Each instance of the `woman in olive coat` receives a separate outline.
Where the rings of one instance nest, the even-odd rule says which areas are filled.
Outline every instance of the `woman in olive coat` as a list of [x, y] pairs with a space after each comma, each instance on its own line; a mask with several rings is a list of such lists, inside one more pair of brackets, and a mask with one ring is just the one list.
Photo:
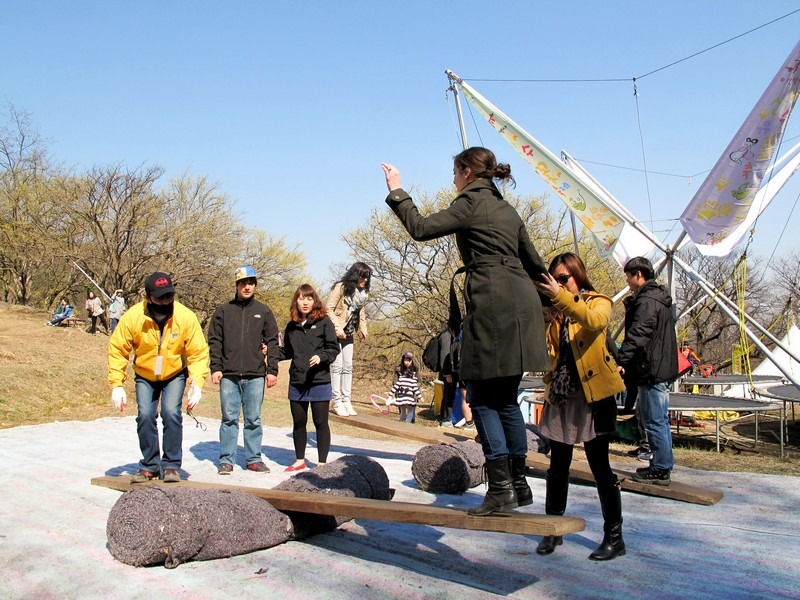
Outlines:
[[505, 201], [493, 180], [512, 181], [509, 164], [497, 164], [494, 154], [485, 148], [472, 147], [454, 157], [454, 181], [458, 195], [448, 208], [426, 217], [422, 216], [408, 194], [401, 188], [399, 171], [392, 165], [382, 162], [389, 194], [386, 201], [414, 240], [424, 241], [454, 234], [466, 273], [464, 288], [466, 314], [463, 320], [462, 360], [459, 375], [467, 383], [467, 395], [486, 459], [489, 489], [483, 503], [469, 513], [485, 515], [532, 503], [532, 493], [525, 479], [527, 446], [523, 419], [517, 403], [517, 391], [523, 371], [547, 371], [548, 361], [541, 301], [531, 279], [546, 274], [546, 268], [530, 240], [524, 225], [516, 210]]

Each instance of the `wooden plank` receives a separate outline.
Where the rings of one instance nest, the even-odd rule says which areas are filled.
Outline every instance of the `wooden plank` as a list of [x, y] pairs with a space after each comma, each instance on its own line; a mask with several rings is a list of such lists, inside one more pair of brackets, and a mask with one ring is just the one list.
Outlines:
[[[621, 488], [626, 491], [709, 506], [717, 503], [723, 496], [722, 491], [700, 487], [672, 480], [668, 486], [640, 483], [633, 480], [634, 472], [613, 468], [613, 472], [617, 475], [620, 481]], [[591, 485], [596, 485], [587, 461], [573, 459], [570, 470], [570, 479], [576, 482]], [[539, 453], [529, 452], [526, 461], [527, 466], [542, 472], [542, 478], [549, 467], [549, 458]]]
[[235, 490], [250, 494], [265, 500], [279, 510], [386, 521], [402, 522], [454, 528], [531, 535], [562, 535], [583, 531], [585, 527], [585, 520], [574, 517], [564, 517], [518, 512], [501, 513], [483, 517], [468, 515], [466, 509], [443, 507], [404, 502], [389, 501], [277, 490], [185, 480], [178, 483], [151, 482], [143, 484], [130, 484], [130, 476], [104, 476], [91, 479], [93, 485], [121, 491], [128, 491], [136, 487], [151, 485], [205, 489]]
[[462, 433], [458, 430], [448, 429], [437, 429], [401, 422], [394, 418], [360, 414], [354, 417], [342, 417], [330, 412], [329, 417], [330, 421], [403, 438], [429, 444], [438, 443], [449, 444], [458, 441], [474, 440], [474, 434], [470, 436]]
[[[423, 427], [371, 415], [359, 415], [355, 417], [341, 417], [331, 414], [330, 420], [354, 426], [428, 444], [469, 440], [474, 438], [459, 431], [445, 430]], [[707, 506], [715, 504], [724, 496], [721, 491], [688, 484], [672, 480], [669, 486], [662, 486], [651, 484], [645, 484], [633, 481], [632, 477], [634, 472], [613, 468], [619, 479], [623, 490], [635, 493], [678, 500]], [[587, 462], [573, 459], [569, 475], [573, 481], [590, 485], [596, 485]], [[526, 462], [527, 466], [540, 471], [546, 471], [549, 466], [549, 460], [545, 455], [529, 451]]]

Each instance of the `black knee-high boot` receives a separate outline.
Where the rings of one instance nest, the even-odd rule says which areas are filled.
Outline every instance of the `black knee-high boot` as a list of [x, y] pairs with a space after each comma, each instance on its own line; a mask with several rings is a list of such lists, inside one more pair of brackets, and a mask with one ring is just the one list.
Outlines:
[[527, 474], [526, 457], [509, 456], [509, 462], [510, 472], [517, 500], [518, 506], [526, 506], [533, 504], [533, 493], [527, 482], [526, 476]]
[[508, 457], [504, 456], [487, 462], [485, 466], [488, 480], [488, 490], [482, 504], [468, 511], [470, 515], [483, 516], [516, 508], [518, 505], [510, 473]]
[[[548, 472], [546, 483], [546, 489], [545, 512], [549, 515], [556, 515], [560, 516], [564, 514], [566, 508], [568, 495], [568, 476], [553, 476]], [[563, 543], [563, 536], [544, 536], [542, 540], [537, 547], [537, 553], [541, 555], [551, 554], [557, 546]]]
[[610, 560], [626, 554], [625, 544], [622, 535], [622, 513], [620, 487], [619, 481], [615, 479], [613, 482], [597, 487], [604, 521], [604, 536], [600, 545], [588, 556], [592, 560], [601, 561]]

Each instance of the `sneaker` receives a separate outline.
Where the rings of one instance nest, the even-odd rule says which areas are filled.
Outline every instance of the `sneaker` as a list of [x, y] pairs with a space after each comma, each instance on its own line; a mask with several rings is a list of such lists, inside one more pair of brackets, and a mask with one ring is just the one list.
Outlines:
[[467, 430], [475, 430], [476, 428], [474, 421], [467, 421], [464, 426], [464, 429]]
[[453, 425], [452, 421], [450, 420], [446, 420], [444, 421], [440, 421], [439, 424], [440, 427], [452, 427]]
[[650, 451], [642, 451], [644, 452], [640, 452], [636, 457], [638, 461], [639, 460], [645, 462], [650, 462], [652, 461], [654, 456], [652, 452]]
[[636, 469], [636, 473], [632, 477], [633, 481], [641, 483], [668, 486], [670, 483], [670, 471], [667, 469], [655, 469], [651, 467]]
[[648, 451], [647, 449], [641, 446], [638, 446], [634, 449], [626, 452], [627, 456], [635, 458], [637, 458], [640, 454]]
[[259, 473], [270, 473], [270, 469], [263, 461], [259, 461], [259, 462], [248, 464], [246, 467], [247, 470]]
[[233, 465], [230, 463], [224, 462], [226, 463], [220, 463], [218, 469], [218, 475], [230, 475], [233, 470]]
[[158, 478], [158, 474], [145, 470], [139, 469], [131, 478], [130, 483], [141, 483], [153, 480]]
[[165, 469], [164, 471], [163, 482], [167, 483], [171, 483], [180, 482], [181, 478], [178, 470], [174, 469]]
[[457, 422], [452, 425], [457, 428], [462, 428], [466, 423], [466, 419], [464, 418], [463, 418]]

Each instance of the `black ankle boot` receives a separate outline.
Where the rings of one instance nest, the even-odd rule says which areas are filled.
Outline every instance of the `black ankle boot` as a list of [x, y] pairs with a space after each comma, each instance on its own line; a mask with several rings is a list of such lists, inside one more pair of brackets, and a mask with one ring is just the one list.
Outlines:
[[554, 552], [557, 545], [562, 545], [563, 541], [563, 536], [544, 536], [540, 543], [538, 545], [536, 550], [537, 554], [542, 555], [548, 555]]
[[518, 457], [509, 457], [509, 465], [512, 482], [516, 495], [518, 506], [526, 506], [533, 504], [533, 494], [526, 478], [527, 472], [526, 457]]
[[610, 560], [626, 554], [625, 544], [622, 535], [622, 513], [620, 487], [619, 481], [615, 478], [613, 482], [598, 487], [598, 494], [604, 519], [604, 537], [600, 545], [588, 556], [592, 560], [601, 561]]
[[485, 466], [488, 482], [488, 491], [481, 505], [468, 511], [468, 514], [476, 516], [485, 516], [497, 512], [507, 511], [517, 507], [518, 505], [509, 470], [508, 458], [504, 456], [487, 462]]
[[618, 556], [622, 556], [626, 554], [626, 550], [624, 541], [622, 537], [622, 523], [617, 523], [607, 528], [604, 534], [603, 540], [599, 546], [590, 554], [589, 559], [597, 561], [601, 561], [612, 560]]

